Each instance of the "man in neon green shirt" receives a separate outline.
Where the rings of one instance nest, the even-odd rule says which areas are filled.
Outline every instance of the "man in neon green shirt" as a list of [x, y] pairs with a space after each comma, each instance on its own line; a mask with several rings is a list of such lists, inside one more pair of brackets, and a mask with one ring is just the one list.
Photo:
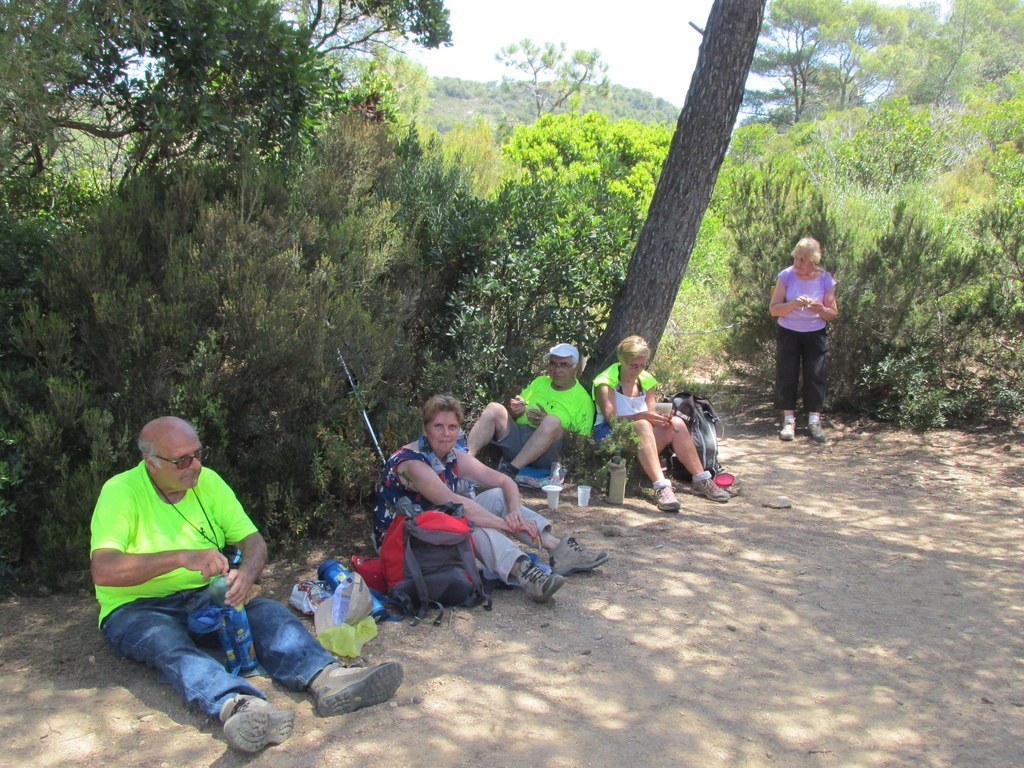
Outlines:
[[576, 347], [567, 343], [560, 343], [551, 348], [544, 357], [549, 373], [537, 377], [517, 396], [511, 399], [507, 406], [494, 402], [488, 404], [467, 437], [469, 453], [474, 456], [488, 444], [496, 444], [507, 462], [499, 469], [514, 478], [522, 468], [529, 466], [547, 468], [562, 455], [564, 430], [589, 436], [594, 422], [594, 404], [590, 395], [577, 379], [580, 356]]
[[[189, 613], [211, 606], [207, 585], [213, 576], [223, 573], [229, 586], [225, 602], [244, 606], [260, 661], [269, 675], [292, 690], [309, 690], [322, 716], [344, 713], [388, 700], [402, 682], [402, 666], [393, 662], [366, 668], [342, 668], [283, 603], [252, 596], [253, 588], [266, 562], [267, 545], [230, 488], [216, 473], [202, 465], [207, 452], [190, 423], [174, 417], [161, 417], [146, 424], [137, 441], [143, 459], [137, 466], [110, 479], [103, 486], [92, 517], [91, 570], [100, 607], [100, 631], [117, 654], [156, 668], [162, 681], [169, 682], [189, 704], [222, 721], [226, 738], [231, 746], [250, 753], [284, 741], [293, 731], [294, 712], [274, 708], [260, 691], [244, 679], [229, 673], [222, 664], [199, 648], [188, 626]], [[231, 570], [223, 549], [233, 544], [242, 552], [240, 567]]]

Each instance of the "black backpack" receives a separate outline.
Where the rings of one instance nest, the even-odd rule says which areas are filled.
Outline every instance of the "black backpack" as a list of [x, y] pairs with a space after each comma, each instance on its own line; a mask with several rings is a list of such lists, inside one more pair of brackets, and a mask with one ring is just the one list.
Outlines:
[[[720, 419], [709, 400], [705, 397], [688, 392], [680, 392], [673, 395], [664, 397], [661, 401], [672, 403], [674, 415], [678, 415], [687, 425], [703, 467], [714, 476], [723, 471], [719, 456]], [[677, 458], [670, 444], [662, 453], [670, 474], [684, 481], [692, 480], [691, 475]]]

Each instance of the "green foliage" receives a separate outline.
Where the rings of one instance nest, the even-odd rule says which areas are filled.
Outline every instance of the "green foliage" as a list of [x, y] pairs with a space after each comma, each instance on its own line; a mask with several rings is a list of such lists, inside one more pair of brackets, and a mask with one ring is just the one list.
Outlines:
[[557, 113], [578, 102], [583, 94], [604, 96], [610, 87], [606, 76], [607, 64], [602, 61], [598, 51], [577, 50], [568, 56], [566, 44], [545, 43], [542, 48], [527, 38], [517, 43], [502, 48], [496, 58], [508, 68], [526, 76], [525, 80], [506, 76], [504, 83], [508, 88], [525, 92], [533, 103], [534, 116], [538, 118], [544, 114]]
[[[380, 462], [367, 441], [359, 400], [351, 395], [336, 356], [341, 349], [358, 377], [363, 404], [408, 403], [411, 356], [401, 340], [405, 320], [415, 315], [415, 288], [393, 278], [415, 262], [393, 205], [380, 195], [394, 175], [397, 161], [382, 128], [352, 120], [326, 135], [320, 153], [286, 175], [273, 166], [248, 166], [226, 175], [221, 167], [199, 167], [167, 176], [141, 176], [82, 220], [77, 237], [54, 240], [40, 251], [40, 276], [34, 290], [12, 310], [11, 330], [0, 378], [0, 412], [4, 450], [3, 560], [15, 568], [39, 562], [65, 562], [68, 569], [50, 574], [84, 573], [91, 509], [102, 481], [138, 460], [132, 437], [144, 422], [163, 412], [191, 419], [213, 452], [210, 463], [232, 484], [257, 523], [271, 540], [285, 545], [343, 524], [353, 499], [369, 492]], [[387, 425], [389, 406], [379, 408]]]
[[191, 0], [186, 2], [128, 3], [115, 6], [105, 2], [5, 5], [5, 30], [10, 36], [8, 54], [22, 65], [0, 71], [4, 92], [15, 99], [5, 111], [0, 134], [6, 151], [0, 162], [5, 172], [40, 172], [62, 147], [84, 136], [110, 144], [112, 152], [128, 152], [123, 160], [128, 170], [167, 163], [182, 155], [212, 158], [253, 156], [274, 157], [310, 137], [332, 95], [333, 76], [302, 32], [280, 18], [277, 4], [268, 0], [232, 0], [228, 3]]
[[705, 215], [674, 305], [671, 318], [659, 345], [656, 360], [659, 371], [666, 370], [674, 380], [685, 371], [706, 361], [717, 367], [725, 336], [733, 323], [726, 300], [730, 290], [733, 257], [727, 233], [717, 211], [710, 207]]
[[481, 382], [490, 399], [501, 398], [526, 381], [538, 353], [558, 339], [575, 341], [584, 350], [592, 347], [607, 318], [614, 297], [624, 278], [626, 265], [649, 202], [669, 138], [667, 131], [626, 121], [611, 123], [596, 114], [545, 116], [533, 126], [516, 129], [505, 148], [505, 161], [520, 171], [505, 181], [487, 211], [497, 227], [479, 261], [465, 262], [456, 289], [448, 301], [451, 312], [450, 338], [459, 339], [454, 358], [464, 370], [487, 371]]
[[1019, 0], [957, 0], [947, 18], [941, 18], [939, 4], [925, 4], [918, 7], [887, 7], [869, 0], [834, 2], [827, 0], [774, 0], [770, 6], [752, 71], [777, 83], [773, 90], [748, 93], [747, 101], [760, 118], [783, 126], [818, 117], [831, 110], [862, 106], [886, 96], [907, 97], [912, 104], [937, 105], [967, 101], [974, 90], [993, 84], [1001, 86], [1024, 66], [1020, 43], [1024, 27], [1024, 8]]
[[[424, 120], [441, 132], [448, 132], [465, 123], [483, 119], [495, 126], [501, 126], [533, 123], [536, 116], [528, 94], [519, 89], [510, 88], [497, 83], [482, 83], [452, 78], [436, 78], [431, 81], [428, 104], [425, 109]], [[611, 84], [606, 97], [582, 93], [578, 106], [573, 110], [581, 113], [596, 112], [613, 120], [626, 119], [646, 124], [673, 125], [679, 114], [679, 107], [644, 91]]]
[[985, 401], [977, 399], [977, 386], [973, 393], [968, 389], [953, 390], [948, 387], [944, 373], [931, 351], [911, 346], [888, 354], [881, 360], [864, 366], [860, 385], [865, 389], [867, 410], [877, 419], [918, 429], [941, 428], [953, 423], [960, 423], [984, 415]]
[[572, 478], [578, 485], [590, 485], [595, 493], [607, 486], [610, 459], [615, 456], [634, 453], [640, 443], [635, 430], [630, 422], [616, 420], [612, 425], [612, 431], [607, 437], [599, 442], [594, 440], [591, 436], [567, 432], [563, 439], [563, 461], [568, 477]]
[[348, 0], [282, 0], [281, 6], [285, 16], [299, 20], [305, 33], [318, 50], [341, 59], [371, 51], [375, 53], [393, 44], [396, 38], [411, 39], [415, 44], [428, 48], [435, 48], [451, 42], [449, 14], [442, 0], [375, 0], [371, 2], [352, 2]]

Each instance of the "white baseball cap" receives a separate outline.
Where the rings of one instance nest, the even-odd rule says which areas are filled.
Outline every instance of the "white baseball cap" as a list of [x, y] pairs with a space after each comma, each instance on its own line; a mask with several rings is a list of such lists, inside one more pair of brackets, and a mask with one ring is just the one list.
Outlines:
[[567, 343], [559, 343], [551, 348], [548, 353], [545, 354], [543, 359], [545, 363], [549, 362], [552, 355], [560, 357], [567, 357], [571, 358], [574, 364], [578, 364], [580, 357], [579, 351], [574, 345]]

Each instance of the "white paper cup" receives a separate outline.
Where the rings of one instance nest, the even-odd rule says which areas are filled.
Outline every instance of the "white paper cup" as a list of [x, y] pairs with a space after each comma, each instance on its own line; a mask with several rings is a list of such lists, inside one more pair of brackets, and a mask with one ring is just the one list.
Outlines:
[[562, 487], [554, 485], [545, 485], [542, 489], [547, 495], [547, 505], [549, 509], [554, 510], [558, 507], [559, 497]]
[[578, 506], [584, 507], [589, 505], [590, 494], [591, 492], [591, 487], [586, 485], [581, 485], [577, 487]]
[[667, 416], [671, 415], [672, 407], [673, 407], [671, 403], [661, 402], [655, 403], [655, 411], [660, 414]]

